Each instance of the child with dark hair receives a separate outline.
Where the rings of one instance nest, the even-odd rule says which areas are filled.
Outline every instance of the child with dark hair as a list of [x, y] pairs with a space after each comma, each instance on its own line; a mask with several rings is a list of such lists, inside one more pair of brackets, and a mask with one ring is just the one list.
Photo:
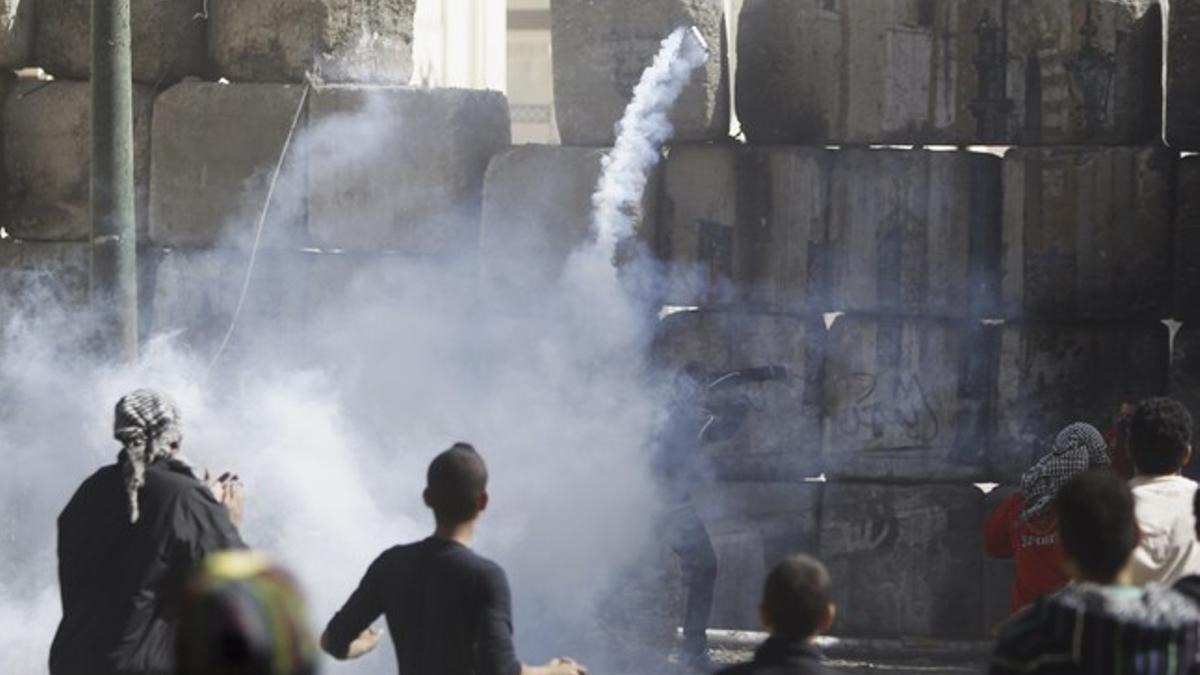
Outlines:
[[1056, 503], [1065, 567], [1074, 583], [1021, 611], [1004, 628], [997, 643], [990, 672], [996, 675], [1015, 673], [1077, 673], [1082, 674], [1196, 672], [1198, 640], [1200, 636], [1200, 609], [1178, 592], [1153, 584], [1141, 589], [1133, 584], [1132, 557], [1139, 538], [1132, 493], [1128, 485], [1112, 472], [1093, 470], [1075, 477], [1059, 490]]
[[831, 581], [829, 573], [819, 561], [805, 555], [795, 555], [784, 560], [773, 569], [766, 580], [760, 610], [761, 618], [771, 635], [757, 650], [753, 661], [723, 669], [718, 675], [823, 675], [833, 672], [822, 664], [822, 657], [813, 644], [813, 639], [830, 628], [835, 615], [835, 608], [831, 601]]
[[1197, 490], [1197, 483], [1179, 474], [1191, 459], [1192, 417], [1180, 402], [1167, 398], [1150, 398], [1139, 403], [1129, 422], [1129, 452], [1137, 474], [1130, 482], [1135, 499], [1137, 523], [1141, 532], [1141, 538], [1134, 556], [1133, 581], [1139, 585], [1151, 581], [1169, 585], [1187, 575], [1200, 574], [1200, 548], [1194, 535], [1195, 521], [1192, 511], [1193, 499]]
[[487, 470], [482, 457], [469, 444], [459, 443], [438, 455], [429, 466], [424, 501], [434, 512], [436, 532], [425, 540], [388, 549], [371, 564], [357, 589], [330, 621], [321, 638], [321, 648], [339, 660], [359, 658], [376, 648], [381, 634], [368, 626], [384, 614], [393, 640], [400, 675], [584, 675], [587, 671], [570, 659], [555, 659], [543, 666], [531, 667], [518, 662], [512, 642], [513, 628], [510, 589], [502, 567], [470, 550], [477, 519], [488, 505]]

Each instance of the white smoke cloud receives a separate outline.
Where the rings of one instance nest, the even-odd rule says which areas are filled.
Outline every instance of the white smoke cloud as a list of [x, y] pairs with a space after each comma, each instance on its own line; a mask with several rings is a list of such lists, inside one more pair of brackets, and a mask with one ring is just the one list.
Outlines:
[[[600, 605], [625, 569], [646, 555], [656, 497], [648, 470], [651, 440], [663, 413], [660, 397], [646, 376], [644, 359], [658, 310], [628, 294], [612, 263], [615, 244], [632, 232], [627, 206], [636, 202], [670, 128], [665, 114], [700, 58], [677, 31], [639, 86], [596, 197], [595, 240], [573, 255], [561, 284], [504, 295], [480, 292], [472, 253], [455, 259], [416, 260], [393, 256], [345, 257], [329, 254], [310, 257], [316, 270], [341, 269], [340, 283], [316, 290], [309, 276], [286, 279], [282, 285], [313, 295], [282, 303], [303, 306], [303, 314], [286, 323], [256, 315], [267, 302], [252, 295], [231, 347], [209, 373], [212, 344], [183, 345], [178, 334], [160, 333], [149, 339], [136, 366], [116, 367], [88, 357], [86, 319], [79, 313], [22, 310], [4, 317], [0, 356], [0, 444], [7, 467], [0, 481], [0, 657], [6, 673], [42, 673], [58, 617], [54, 519], [81, 480], [117, 455], [111, 436], [111, 407], [122, 394], [137, 387], [155, 387], [175, 397], [184, 415], [184, 453], [198, 466], [238, 472], [247, 487], [245, 538], [297, 573], [308, 592], [317, 631], [351, 591], [371, 559], [390, 545], [426, 536], [433, 524], [419, 497], [426, 465], [435, 453], [459, 440], [474, 442], [490, 464], [492, 507], [482, 518], [477, 549], [506, 567], [514, 590], [519, 655], [530, 662], [569, 652], [593, 660], [605, 654], [594, 628]], [[372, 142], [380, 125], [404, 124], [371, 107], [309, 130], [300, 143], [352, 153], [354, 162], [389, 160]], [[395, 672], [389, 645], [363, 662], [357, 672]], [[231, 260], [244, 261], [246, 252], [229, 248]], [[282, 203], [272, 213], [287, 213], [296, 205]]]

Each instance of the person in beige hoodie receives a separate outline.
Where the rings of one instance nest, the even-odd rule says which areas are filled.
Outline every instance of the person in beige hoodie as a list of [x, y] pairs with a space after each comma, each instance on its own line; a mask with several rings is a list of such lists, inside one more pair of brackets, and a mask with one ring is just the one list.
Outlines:
[[1195, 518], [1192, 507], [1198, 484], [1179, 474], [1191, 459], [1192, 417], [1182, 404], [1170, 398], [1150, 398], [1139, 403], [1129, 424], [1129, 452], [1135, 468], [1135, 476], [1130, 482], [1136, 505], [1136, 519], [1141, 534], [1133, 559], [1133, 582], [1139, 585], [1154, 583], [1169, 585], [1188, 575], [1200, 574], [1200, 548], [1195, 535]]

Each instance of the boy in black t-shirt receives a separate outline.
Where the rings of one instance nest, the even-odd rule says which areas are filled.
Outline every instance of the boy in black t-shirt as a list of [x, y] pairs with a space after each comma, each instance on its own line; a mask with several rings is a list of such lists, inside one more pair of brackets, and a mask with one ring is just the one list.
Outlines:
[[382, 634], [368, 626], [381, 615], [385, 615], [393, 640], [400, 675], [582, 675], [587, 671], [570, 659], [556, 659], [540, 667], [525, 666], [517, 660], [512, 642], [511, 596], [505, 573], [497, 564], [475, 553], [469, 548], [478, 516], [488, 505], [486, 464], [472, 446], [460, 442], [436, 457], [429, 467], [424, 502], [435, 512], [436, 532], [424, 541], [393, 547], [379, 556], [369, 567], [359, 586], [329, 623], [320, 641], [323, 649], [339, 660], [358, 658], [376, 648]]

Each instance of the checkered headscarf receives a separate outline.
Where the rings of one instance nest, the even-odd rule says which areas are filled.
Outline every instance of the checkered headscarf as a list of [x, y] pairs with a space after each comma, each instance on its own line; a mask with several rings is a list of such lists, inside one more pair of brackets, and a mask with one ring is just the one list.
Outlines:
[[115, 406], [114, 437], [122, 443], [126, 461], [123, 468], [125, 485], [130, 507], [130, 523], [136, 523], [139, 519], [138, 493], [145, 483], [145, 471], [147, 466], [174, 453], [171, 446], [181, 441], [180, 418], [176, 405], [168, 398], [151, 390], [141, 389], [124, 396]]
[[1052, 503], [1060, 488], [1076, 475], [1092, 468], [1108, 465], [1107, 445], [1101, 433], [1092, 425], [1084, 423], [1073, 423], [1059, 432], [1049, 453], [1023, 474], [1021, 484], [1026, 506], [1022, 516], [1027, 521], [1045, 512]]

